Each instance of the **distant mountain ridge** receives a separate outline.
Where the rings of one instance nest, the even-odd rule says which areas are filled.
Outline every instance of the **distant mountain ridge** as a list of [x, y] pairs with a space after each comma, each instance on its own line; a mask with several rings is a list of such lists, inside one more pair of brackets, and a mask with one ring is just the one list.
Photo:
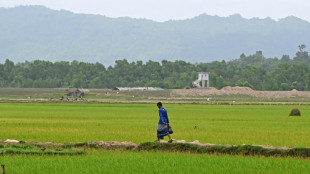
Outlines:
[[284, 54], [294, 55], [298, 50], [297, 46], [301, 44], [310, 45], [310, 23], [292, 16], [276, 21], [269, 18], [263, 19], [244, 19], [239, 14], [226, 17], [211, 16], [203, 14], [191, 19], [183, 20], [172, 20], [164, 22], [157, 22], [145, 19], [119, 18], [109, 18], [104, 16], [87, 14], [75, 14], [65, 10], [58, 11], [39, 6], [23, 6], [8, 9], [0, 8], [0, 61], [7, 58], [16, 62], [28, 61], [37, 59], [53, 61], [70, 61], [75, 60], [87, 62], [99, 62], [109, 66], [116, 60], [125, 58], [130, 61], [143, 60], [143, 61], [154, 60], [158, 61], [163, 59], [170, 60], [183, 60], [191, 62], [210, 62], [216, 60], [229, 60], [237, 58], [243, 53], [251, 54], [260, 49], [266, 57], [282, 56]]

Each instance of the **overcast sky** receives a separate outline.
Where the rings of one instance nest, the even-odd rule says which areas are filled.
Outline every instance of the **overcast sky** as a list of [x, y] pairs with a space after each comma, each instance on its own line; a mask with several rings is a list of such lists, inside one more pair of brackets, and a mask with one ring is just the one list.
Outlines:
[[152, 19], [156, 21], [164, 21], [172, 19], [182, 19], [191, 18], [200, 14], [205, 13], [210, 15], [227, 16], [238, 13], [247, 18], [257, 17], [262, 18], [270, 17], [273, 19], [283, 18], [292, 15], [308, 21], [310, 21], [310, 0], [0, 0], [0, 7], [12, 7], [22, 5], [43, 5], [49, 8], [56, 9], [56, 10], [63, 9], [75, 12], [76, 13], [99, 14], [110, 17], [122, 17], [127, 16], [135, 18], [143, 18]]

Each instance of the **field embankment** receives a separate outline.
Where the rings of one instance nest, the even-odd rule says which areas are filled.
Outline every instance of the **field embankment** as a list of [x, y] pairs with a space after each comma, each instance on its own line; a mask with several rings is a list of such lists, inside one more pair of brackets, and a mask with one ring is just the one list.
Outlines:
[[231, 145], [209, 144], [202, 144], [196, 141], [194, 142], [176, 141], [172, 143], [162, 142], [164, 143], [154, 143], [148, 142], [139, 144], [135, 144], [130, 142], [106, 142], [102, 141], [96, 142], [72, 143], [57, 143], [27, 142], [9, 143], [9, 141], [0, 141], [0, 155], [7, 154], [29, 154], [34, 155], [38, 154], [43, 155], [80, 155], [85, 154], [87, 149], [121, 150], [138, 151], [155, 151], [195, 153], [219, 154], [234, 155], [255, 156], [278, 157], [291, 157], [310, 158], [310, 148], [292, 147], [281, 147], [258, 145]]

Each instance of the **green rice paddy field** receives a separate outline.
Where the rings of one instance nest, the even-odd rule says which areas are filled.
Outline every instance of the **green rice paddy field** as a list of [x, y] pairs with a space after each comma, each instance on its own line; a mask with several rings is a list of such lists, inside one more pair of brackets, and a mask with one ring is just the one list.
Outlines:
[[[117, 141], [130, 141], [136, 143], [154, 141], [156, 137], [156, 130], [158, 118], [158, 110], [155, 104], [94, 104], [72, 103], [0, 103], [0, 140], [12, 139], [28, 141], [53, 142]], [[92, 150], [88, 150], [86, 155], [76, 156], [4, 155], [0, 157], [0, 163], [5, 164], [7, 173], [162, 173], [166, 172], [175, 173], [286, 173], [310, 173], [310, 160], [301, 158], [259, 157], [261, 156], [252, 157], [182, 153], [178, 152], [143, 152]], [[171, 124], [175, 132], [173, 136], [174, 139], [190, 141], [198, 140], [202, 143], [227, 144], [248, 144], [282, 146], [310, 147], [310, 106], [277, 105], [190, 105], [168, 104], [164, 106], [168, 111]], [[300, 108], [302, 117], [288, 117], [291, 108]]]
[[104, 151], [91, 151], [85, 156], [29, 156], [23, 155], [5, 156], [1, 157], [1, 162], [6, 164], [7, 174], [11, 173], [24, 174], [39, 174], [46, 173], [50, 174], [59, 173], [71, 174], [82, 173], [88, 173], [92, 174], [97, 173], [178, 173], [214, 173], [218, 174], [229, 173], [280, 173], [278, 174], [288, 173], [297, 174], [310, 172], [309, 161], [295, 158], [254, 157], [232, 156], [223, 155], [219, 156], [215, 155], [208, 155], [181, 153], [138, 152]]

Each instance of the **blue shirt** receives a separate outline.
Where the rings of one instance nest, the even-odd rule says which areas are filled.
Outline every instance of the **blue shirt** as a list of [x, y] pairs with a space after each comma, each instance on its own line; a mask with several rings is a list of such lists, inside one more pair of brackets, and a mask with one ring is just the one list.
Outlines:
[[167, 110], [166, 109], [162, 107], [162, 108], [159, 109], [159, 118], [160, 116], [159, 121], [158, 123], [161, 124], [165, 123], [169, 123], [168, 115], [167, 114]]

